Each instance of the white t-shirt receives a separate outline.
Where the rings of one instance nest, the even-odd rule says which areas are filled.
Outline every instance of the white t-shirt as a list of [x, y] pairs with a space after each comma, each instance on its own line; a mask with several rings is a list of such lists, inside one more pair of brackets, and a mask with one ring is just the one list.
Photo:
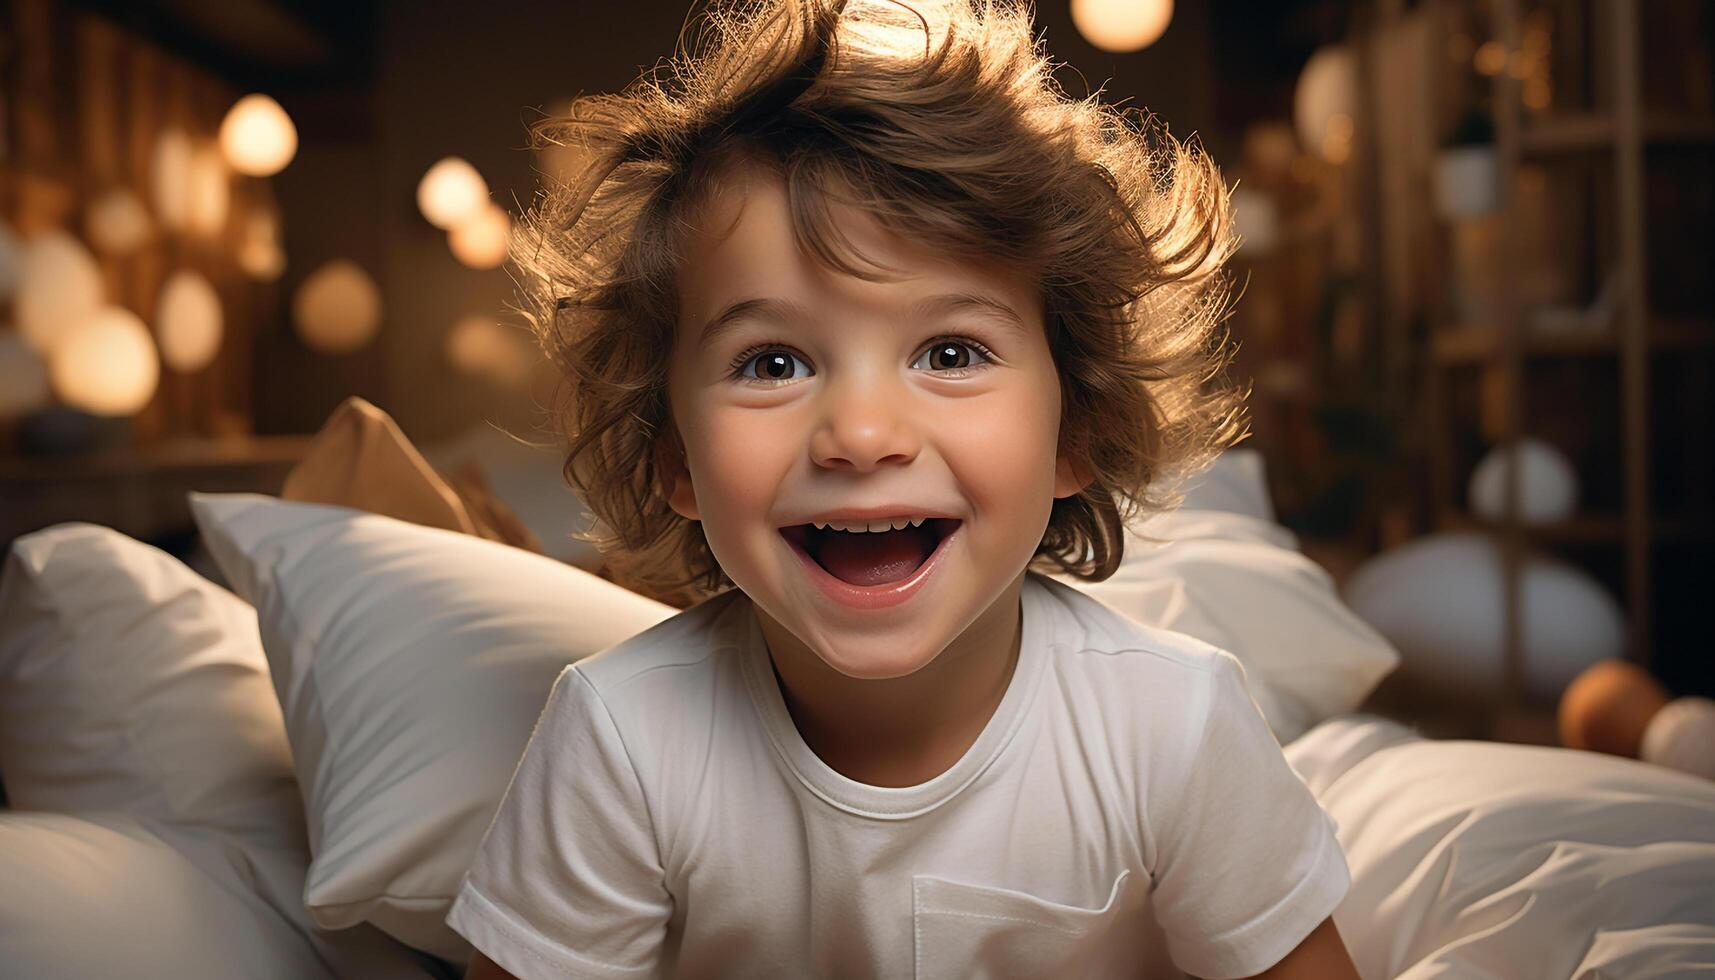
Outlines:
[[1333, 912], [1350, 881], [1330, 820], [1289, 766], [1247, 691], [1236, 659], [1186, 635], [1137, 625], [1068, 586], [1030, 574], [1024, 583], [1020, 654], [1002, 701], [975, 742], [947, 772], [914, 787], [875, 787], [846, 778], [822, 762], [802, 739], [788, 713], [748, 598], [734, 589], [562, 672], [447, 920], [487, 956], [518, 977], [850, 977], [915, 978], [1245, 976], [1272, 966]]

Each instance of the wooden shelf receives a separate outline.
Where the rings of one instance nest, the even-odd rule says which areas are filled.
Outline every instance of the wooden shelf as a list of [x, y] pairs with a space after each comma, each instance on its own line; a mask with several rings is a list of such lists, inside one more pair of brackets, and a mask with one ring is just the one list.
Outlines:
[[[1598, 113], [1580, 113], [1544, 117], [1522, 124], [1519, 136], [1521, 152], [1528, 154], [1552, 154], [1612, 148], [1616, 139], [1616, 127], [1612, 116]], [[1651, 144], [1715, 144], [1715, 117], [1695, 115], [1656, 113], [1645, 115], [1642, 135], [1645, 142]]]
[[[1624, 542], [1626, 533], [1623, 517], [1611, 514], [1578, 514], [1564, 520], [1552, 523], [1520, 526], [1527, 539], [1547, 544], [1578, 545], [1611, 544], [1618, 545]], [[1672, 518], [1654, 518], [1650, 525], [1651, 538], [1658, 540], [1715, 541], [1715, 526], [1707, 522]], [[1479, 531], [1498, 535], [1504, 531], [1503, 523], [1460, 511], [1444, 511], [1437, 518], [1438, 525], [1444, 531]]]
[[[1498, 325], [1465, 325], [1439, 330], [1431, 336], [1430, 354], [1436, 364], [1457, 365], [1481, 363], [1500, 356], [1502, 333]], [[1569, 331], [1565, 332], [1527, 331], [1523, 338], [1523, 355], [1535, 359], [1615, 355], [1620, 349], [1620, 335], [1613, 331]], [[1715, 349], [1715, 322], [1658, 318], [1652, 322], [1648, 344], [1652, 350], [1682, 350]]]

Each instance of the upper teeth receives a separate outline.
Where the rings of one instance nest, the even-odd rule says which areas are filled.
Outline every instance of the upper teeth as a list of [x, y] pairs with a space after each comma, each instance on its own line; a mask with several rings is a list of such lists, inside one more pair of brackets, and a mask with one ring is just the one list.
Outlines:
[[894, 519], [863, 522], [813, 522], [813, 526], [819, 530], [833, 530], [849, 532], [865, 532], [876, 533], [919, 526], [928, 518], [922, 517], [909, 518], [899, 517]]

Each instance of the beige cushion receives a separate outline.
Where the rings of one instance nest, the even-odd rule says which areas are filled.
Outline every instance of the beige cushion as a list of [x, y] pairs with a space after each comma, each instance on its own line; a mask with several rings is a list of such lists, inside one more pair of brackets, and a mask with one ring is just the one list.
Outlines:
[[259, 495], [192, 495], [192, 507], [207, 544], [228, 579], [258, 610], [263, 643], [277, 683], [308, 813], [311, 854], [305, 900], [316, 922], [331, 929], [369, 921], [410, 945], [450, 959], [466, 959], [469, 946], [443, 922], [462, 877], [495, 811], [554, 680], [566, 664], [606, 648], [667, 617], [674, 611], [573, 567], [493, 542], [342, 508], [287, 502]]

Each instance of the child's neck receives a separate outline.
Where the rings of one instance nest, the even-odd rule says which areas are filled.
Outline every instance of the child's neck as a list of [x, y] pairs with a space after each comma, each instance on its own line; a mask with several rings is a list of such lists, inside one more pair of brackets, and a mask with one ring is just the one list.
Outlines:
[[1021, 629], [1020, 595], [1024, 578], [1021, 574], [986, 611], [926, 666], [907, 676], [877, 680], [852, 678], [833, 669], [782, 626], [757, 609], [784, 702], [803, 740], [826, 765], [848, 778], [874, 786], [899, 787], [922, 784], [952, 767], [976, 740], [1006, 693], [1018, 658]]

